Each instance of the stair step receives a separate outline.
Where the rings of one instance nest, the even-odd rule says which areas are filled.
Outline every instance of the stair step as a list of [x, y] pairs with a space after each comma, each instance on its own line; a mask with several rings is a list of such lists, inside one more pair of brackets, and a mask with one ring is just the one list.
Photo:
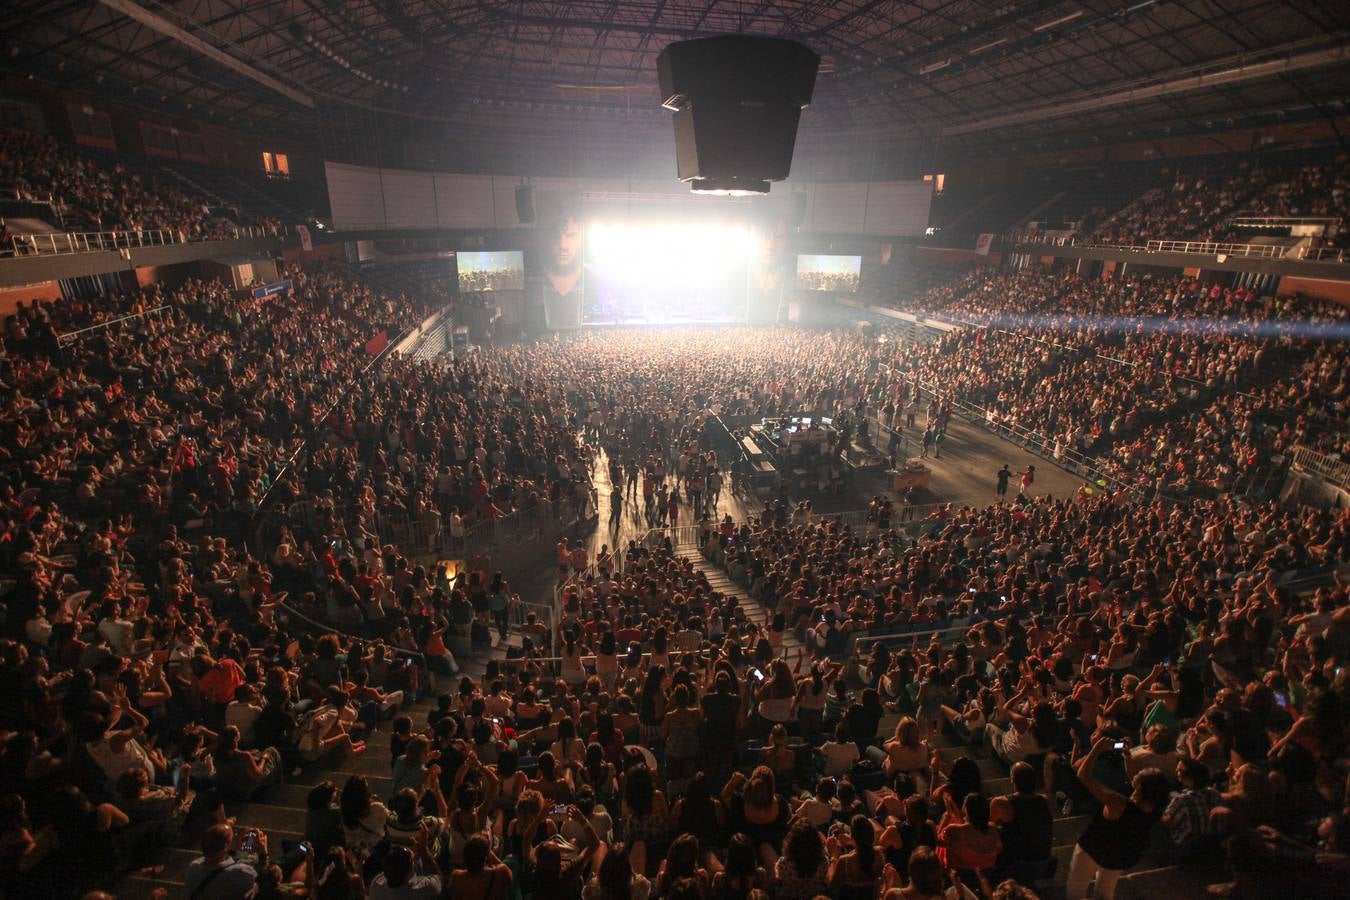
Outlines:
[[226, 814], [234, 817], [241, 827], [259, 827], [267, 832], [270, 840], [274, 830], [303, 833], [306, 811], [303, 807], [280, 805], [273, 805], [264, 801], [250, 801], [226, 803]]
[[184, 881], [180, 880], [169, 880], [162, 874], [153, 878], [134, 876], [121, 879], [118, 884], [117, 896], [118, 900], [152, 900], [156, 895], [156, 891], [163, 890], [169, 898], [173, 898], [183, 896]]

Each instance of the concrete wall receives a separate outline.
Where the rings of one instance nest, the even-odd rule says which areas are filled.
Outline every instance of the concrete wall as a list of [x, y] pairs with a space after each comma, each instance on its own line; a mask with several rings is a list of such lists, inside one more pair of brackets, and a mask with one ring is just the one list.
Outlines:
[[1277, 291], [1277, 296], [1290, 296], [1297, 294], [1350, 305], [1350, 273], [1346, 273], [1346, 280], [1319, 279], [1291, 276], [1282, 277]]
[[7, 288], [0, 288], [0, 319], [14, 313], [21, 302], [27, 306], [31, 300], [38, 299], [45, 301], [60, 299], [62, 295], [59, 284], [54, 281], [20, 285]]

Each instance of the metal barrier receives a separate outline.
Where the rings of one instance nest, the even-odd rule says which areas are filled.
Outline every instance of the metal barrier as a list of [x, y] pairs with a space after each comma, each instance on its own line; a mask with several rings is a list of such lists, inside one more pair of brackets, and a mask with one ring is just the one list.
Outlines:
[[9, 201], [17, 201], [53, 205], [53, 197], [49, 192], [46, 196], [33, 195], [28, 192], [15, 187], [0, 187], [0, 200]]
[[196, 242], [247, 239], [265, 237], [282, 237], [289, 231], [286, 226], [237, 226], [225, 230], [220, 234], [191, 236], [181, 231], [169, 229], [147, 229], [80, 232], [56, 232], [13, 235], [9, 240], [9, 251], [14, 256], [52, 255], [127, 250], [147, 247], [177, 245]]
[[1301, 247], [1298, 258], [1302, 260], [1343, 263], [1347, 262], [1346, 256], [1347, 250], [1343, 248], [1329, 247]]
[[1194, 241], [1149, 240], [1145, 247], [1146, 252], [1169, 252], [1196, 253], [1210, 255], [1222, 255], [1261, 258], [1282, 258], [1288, 248], [1280, 245], [1266, 244], [1231, 243]]
[[301, 459], [310, 446], [323, 435], [326, 423], [338, 406], [344, 402], [348, 393], [359, 382], [373, 369], [391, 356], [394, 349], [408, 331], [406, 327], [348, 383], [342, 390], [338, 398], [324, 410], [314, 423], [312, 432], [279, 469], [263, 496], [259, 498], [257, 509], [259, 514], [265, 510], [271, 502], [275, 488], [299, 463]]
[[142, 319], [154, 314], [162, 313], [170, 307], [165, 304], [144, 311], [123, 316], [108, 320], [70, 332], [64, 333], [58, 336], [58, 344], [84, 337], [96, 331], [126, 322]]
[[[579, 520], [571, 515], [558, 516], [551, 501], [543, 500], [538, 504], [520, 509], [495, 519], [474, 523], [466, 527], [463, 536], [452, 536], [440, 517], [416, 520], [406, 513], [378, 513], [374, 522], [382, 542], [395, 544], [413, 554], [428, 555], [443, 552], [466, 552], [489, 549], [505, 543], [518, 543], [541, 539], [553, 531], [561, 532], [572, 527]], [[587, 518], [588, 507], [582, 510], [582, 519]]]
[[1090, 238], [1071, 235], [1051, 235], [1032, 233], [1014, 233], [1005, 236], [1004, 240], [1011, 245], [1087, 248], [1142, 253], [1171, 252], [1234, 256], [1247, 258], [1283, 259], [1345, 263], [1347, 250], [1343, 248], [1197, 241], [1151, 240], [1143, 244], [1095, 241]]
[[1291, 227], [1310, 225], [1319, 226], [1329, 229], [1341, 225], [1341, 219], [1337, 217], [1299, 216], [1255, 216], [1239, 215], [1229, 219], [1227, 223], [1230, 227], [1256, 228]]
[[1293, 465], [1298, 469], [1317, 476], [1339, 487], [1350, 488], [1350, 463], [1332, 459], [1324, 454], [1301, 445], [1296, 445], [1292, 450]]

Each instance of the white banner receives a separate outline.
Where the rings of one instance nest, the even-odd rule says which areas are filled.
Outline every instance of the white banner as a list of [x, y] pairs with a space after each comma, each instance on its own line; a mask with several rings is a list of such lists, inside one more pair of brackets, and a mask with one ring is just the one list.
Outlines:
[[988, 256], [994, 235], [990, 233], [981, 233], [978, 237], [975, 246], [975, 252], [981, 256]]
[[302, 250], [306, 252], [312, 252], [313, 248], [312, 240], [310, 232], [307, 226], [297, 225], [296, 229], [299, 236]]

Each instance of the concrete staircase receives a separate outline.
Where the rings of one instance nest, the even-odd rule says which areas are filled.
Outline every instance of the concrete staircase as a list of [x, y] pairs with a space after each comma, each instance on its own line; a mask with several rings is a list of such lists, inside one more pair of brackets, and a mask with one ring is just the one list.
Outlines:
[[[766, 629], [771, 622], [772, 614], [768, 609], [757, 602], [738, 584], [729, 577], [724, 570], [705, 559], [696, 548], [681, 547], [676, 549], [700, 571], [705, 575], [712, 590], [736, 598], [748, 621]], [[805, 645], [789, 632], [785, 632], [783, 643], [790, 664], [794, 664], [797, 658], [805, 649]]]
[[[303, 839], [306, 799], [311, 789], [326, 780], [332, 781], [340, 790], [352, 774], [366, 775], [374, 797], [387, 802], [391, 792], [390, 727], [386, 721], [375, 731], [366, 736], [366, 751], [358, 756], [348, 756], [333, 764], [308, 765], [296, 776], [287, 775], [281, 783], [261, 792], [248, 802], [227, 802], [225, 814], [236, 819], [236, 828], [256, 827], [265, 831], [274, 858], [280, 855], [282, 842], [298, 842]], [[116, 887], [118, 900], [148, 900], [157, 888], [166, 889], [169, 899], [185, 897], [184, 882], [189, 864], [202, 854], [194, 836], [192, 843], [184, 841], [162, 847], [157, 855], [146, 860], [143, 864], [162, 864], [165, 871], [153, 877], [128, 876]], [[510, 633], [506, 641], [497, 643], [480, 659], [460, 659], [461, 675], [480, 680], [485, 672], [488, 659], [505, 659], [509, 647], [519, 647], [520, 636]], [[413, 718], [415, 731], [426, 727], [428, 713], [435, 708], [435, 696], [427, 696], [402, 711]], [[437, 684], [437, 691], [449, 689], [443, 677]]]

